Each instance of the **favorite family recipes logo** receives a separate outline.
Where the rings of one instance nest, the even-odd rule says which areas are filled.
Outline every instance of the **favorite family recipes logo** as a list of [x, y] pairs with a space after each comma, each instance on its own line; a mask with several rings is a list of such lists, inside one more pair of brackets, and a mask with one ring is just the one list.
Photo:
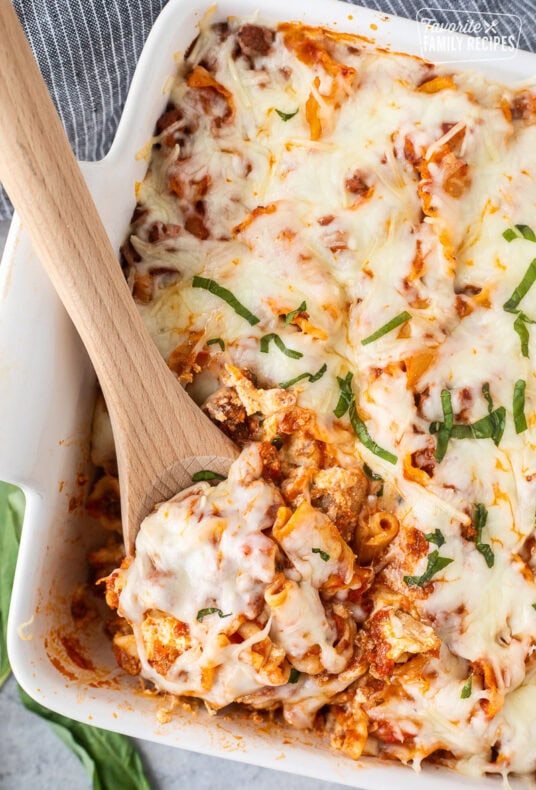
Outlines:
[[419, 29], [421, 54], [424, 58], [440, 62], [462, 62], [492, 60], [503, 60], [513, 58], [519, 43], [521, 27], [521, 18], [515, 14], [479, 12], [425, 7], [417, 12], [417, 21], [424, 24]]

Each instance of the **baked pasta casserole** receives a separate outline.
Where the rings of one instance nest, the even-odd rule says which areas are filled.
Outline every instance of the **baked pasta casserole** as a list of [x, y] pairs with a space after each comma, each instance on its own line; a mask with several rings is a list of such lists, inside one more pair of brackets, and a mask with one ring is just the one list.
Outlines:
[[[226, 480], [206, 469], [194, 475], [192, 486], [155, 510], [140, 527], [135, 554], [122, 560], [120, 544], [107, 546], [89, 557], [97, 575], [106, 577], [106, 600], [115, 613], [111, 629], [117, 662], [167, 695], [200, 698], [213, 713], [235, 702], [254, 710], [279, 711], [290, 726], [323, 730], [334, 748], [357, 760], [363, 753], [418, 765], [426, 758], [468, 773], [534, 774], [536, 767], [536, 413], [536, 336], [536, 94], [530, 86], [510, 88], [482, 77], [379, 48], [365, 38], [306, 25], [233, 18], [215, 25], [206, 19], [183, 60], [150, 144], [150, 161], [122, 252], [124, 270], [142, 318], [172, 372], [221, 430], [242, 449]], [[101, 399], [94, 420], [93, 459], [101, 469], [87, 506], [110, 529], [120, 529], [117, 479], [109, 421]]]

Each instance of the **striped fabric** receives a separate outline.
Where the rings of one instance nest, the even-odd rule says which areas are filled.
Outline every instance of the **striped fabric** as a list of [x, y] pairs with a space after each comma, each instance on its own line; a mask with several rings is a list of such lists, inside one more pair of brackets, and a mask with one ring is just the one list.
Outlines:
[[[101, 159], [111, 144], [137, 60], [149, 31], [166, 0], [13, 0], [77, 156], [81, 160]], [[464, 0], [463, 4], [456, 0], [360, 0], [360, 4], [382, 11], [414, 19], [423, 7], [444, 9], [434, 13], [434, 18], [442, 22], [465, 21], [467, 12], [517, 14], [523, 21], [519, 44], [521, 48], [536, 51], [536, 0]], [[12, 209], [3, 191], [0, 195], [0, 219], [10, 216]]]

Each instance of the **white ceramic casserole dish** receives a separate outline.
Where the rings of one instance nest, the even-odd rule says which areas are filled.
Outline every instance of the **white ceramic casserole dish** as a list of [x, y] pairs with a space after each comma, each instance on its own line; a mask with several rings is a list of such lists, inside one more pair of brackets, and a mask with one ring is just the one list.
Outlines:
[[[69, 605], [73, 589], [86, 578], [86, 550], [102, 544], [103, 536], [86, 517], [81, 506], [90, 469], [88, 457], [90, 422], [95, 389], [94, 374], [77, 336], [31, 249], [27, 236], [14, 219], [0, 271], [0, 416], [3, 437], [0, 447], [0, 478], [23, 486], [28, 501], [9, 623], [9, 652], [14, 674], [27, 692], [48, 707], [73, 718], [149, 740], [363, 788], [443, 788], [474, 786], [475, 780], [428, 766], [419, 776], [404, 767], [365, 759], [358, 764], [333, 752], [313, 735], [253, 722], [245, 712], [224, 713], [212, 718], [200, 708], [195, 714], [179, 709], [169, 724], [157, 724], [155, 699], [140, 693], [138, 683], [119, 670], [99, 624], [74, 634]], [[103, 161], [82, 167], [115, 249], [121, 245], [135, 201], [135, 182], [141, 180], [148, 164], [135, 156], [152, 134], [155, 121], [166, 105], [166, 88], [175, 69], [174, 53], [184, 50], [196, 34], [196, 25], [208, 6], [204, 0], [171, 0], [157, 21], [144, 48], [112, 150]], [[375, 37], [379, 44], [419, 55], [419, 24], [329, 0], [314, 5], [306, 0], [295, 0], [290, 10], [285, 0], [270, 0], [263, 13], [275, 21], [298, 19]], [[478, 66], [492, 77], [511, 83], [536, 74], [536, 55], [519, 52], [509, 60], [484, 62]], [[254, 0], [221, 0], [214, 19], [252, 13], [258, 8]], [[496, 780], [483, 779], [478, 786], [497, 787]]]

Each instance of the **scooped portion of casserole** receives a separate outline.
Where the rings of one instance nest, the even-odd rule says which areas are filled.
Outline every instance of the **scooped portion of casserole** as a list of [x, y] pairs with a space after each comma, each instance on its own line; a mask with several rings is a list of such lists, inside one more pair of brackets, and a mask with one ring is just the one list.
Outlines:
[[[419, 765], [425, 757], [471, 773], [534, 773], [536, 766], [536, 544], [534, 530], [536, 503], [536, 337], [536, 93], [528, 87], [514, 90], [473, 72], [459, 73], [404, 54], [378, 49], [369, 39], [300, 24], [233, 19], [215, 24], [205, 20], [179, 69], [166, 110], [157, 123], [147, 175], [137, 190], [137, 204], [122, 252], [125, 272], [141, 315], [172, 372], [210, 416], [243, 450], [225, 481], [198, 474], [191, 487], [160, 506], [142, 524], [134, 555], [107, 574], [107, 601], [118, 613], [113, 646], [120, 664], [166, 693], [202, 698], [212, 711], [237, 701], [255, 709], [280, 710], [291, 726], [324, 728], [335, 747], [357, 759], [363, 752]], [[118, 524], [116, 476], [106, 411], [100, 402], [95, 418], [94, 460], [105, 469], [90, 498], [90, 510], [112, 528]]]

